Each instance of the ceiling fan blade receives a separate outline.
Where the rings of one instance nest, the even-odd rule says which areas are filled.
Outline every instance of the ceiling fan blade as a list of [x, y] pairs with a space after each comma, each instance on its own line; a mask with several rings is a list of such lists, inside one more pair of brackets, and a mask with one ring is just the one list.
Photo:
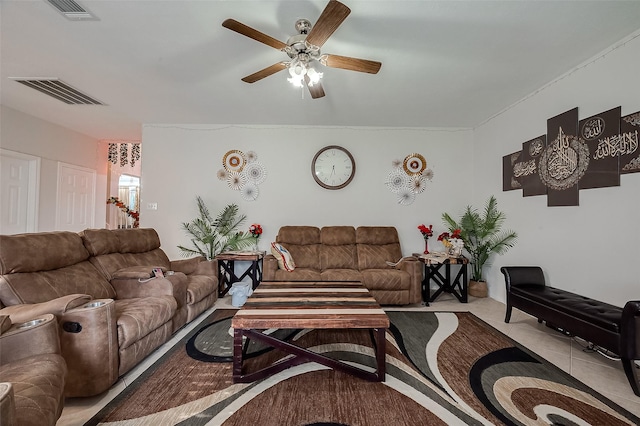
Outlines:
[[331, 0], [325, 8], [307, 36], [306, 41], [315, 46], [321, 47], [326, 41], [336, 30], [349, 14], [351, 10], [345, 5], [336, 0]]
[[250, 75], [243, 78], [242, 77], [242, 81], [249, 83], [253, 83], [287, 68], [287, 62], [279, 62]]
[[379, 70], [382, 64], [380, 62], [337, 55], [326, 55], [326, 59], [321, 60], [322, 64], [329, 67], [376, 74]]
[[325, 93], [323, 88], [320, 82], [319, 81], [313, 84], [314, 85], [309, 85], [309, 83], [310, 79], [308, 75], [305, 75], [305, 81], [312, 98], [315, 99], [320, 98], [325, 96]]
[[222, 26], [243, 35], [274, 48], [280, 50], [284, 49], [287, 45], [285, 43], [263, 33], [237, 21], [233, 19], [228, 19], [223, 22]]

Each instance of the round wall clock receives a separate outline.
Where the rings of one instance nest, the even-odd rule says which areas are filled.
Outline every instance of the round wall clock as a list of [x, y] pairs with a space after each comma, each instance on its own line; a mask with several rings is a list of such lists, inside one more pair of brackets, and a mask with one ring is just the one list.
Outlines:
[[318, 151], [314, 157], [311, 164], [311, 171], [315, 181], [324, 188], [334, 190], [343, 188], [351, 182], [355, 174], [356, 166], [354, 159], [350, 152], [344, 148], [336, 145], [332, 145], [323, 148]]

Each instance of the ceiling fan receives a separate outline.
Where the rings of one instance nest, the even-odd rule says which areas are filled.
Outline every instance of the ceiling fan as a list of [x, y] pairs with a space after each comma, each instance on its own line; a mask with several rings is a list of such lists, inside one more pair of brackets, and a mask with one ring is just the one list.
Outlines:
[[326, 96], [320, 81], [322, 74], [313, 67], [316, 62], [325, 66], [373, 74], [377, 73], [381, 66], [380, 62], [330, 54], [322, 54], [320, 48], [348, 16], [351, 11], [347, 6], [336, 0], [330, 0], [313, 27], [307, 19], [300, 19], [294, 24], [298, 34], [290, 37], [286, 43], [280, 41], [233, 19], [228, 19], [223, 22], [224, 27], [286, 53], [291, 60], [278, 62], [243, 78], [244, 82], [253, 83], [285, 69], [289, 70], [290, 77], [289, 81], [296, 86], [301, 87], [306, 85], [313, 99]]

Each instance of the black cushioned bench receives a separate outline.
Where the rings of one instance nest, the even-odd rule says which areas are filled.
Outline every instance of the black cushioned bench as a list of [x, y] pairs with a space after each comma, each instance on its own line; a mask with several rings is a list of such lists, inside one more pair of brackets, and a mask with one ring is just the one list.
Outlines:
[[506, 311], [505, 322], [509, 323], [513, 306], [538, 318], [539, 322], [545, 321], [549, 325], [557, 327], [572, 335], [580, 337], [597, 346], [610, 351], [620, 356], [626, 375], [635, 394], [640, 397], [640, 374], [634, 360], [640, 359], [640, 301], [630, 301], [622, 308], [560, 289], [546, 286], [542, 268], [533, 266], [512, 266], [501, 268], [506, 284]]

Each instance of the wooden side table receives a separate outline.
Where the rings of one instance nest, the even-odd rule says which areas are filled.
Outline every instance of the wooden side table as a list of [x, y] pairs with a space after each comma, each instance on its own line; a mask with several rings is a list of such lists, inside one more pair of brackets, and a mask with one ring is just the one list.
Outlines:
[[[422, 283], [422, 296], [423, 300], [427, 306], [437, 298], [443, 292], [451, 293], [462, 303], [468, 303], [467, 272], [467, 265], [469, 261], [465, 256], [456, 257], [435, 253], [428, 255], [414, 253], [413, 256], [417, 257], [419, 261], [424, 264], [424, 277]], [[460, 269], [452, 280], [451, 265], [460, 265]], [[430, 283], [433, 280], [438, 287], [432, 295]], [[442, 274], [441, 269], [444, 265], [444, 277]]]
[[[262, 279], [262, 265], [263, 259], [266, 254], [266, 251], [232, 251], [218, 254], [216, 257], [219, 267], [219, 297], [224, 296], [229, 290], [233, 283], [240, 282], [246, 277], [252, 278], [252, 288], [255, 289], [260, 283]], [[246, 262], [250, 262], [247, 268], [238, 276], [235, 271], [235, 261]]]

